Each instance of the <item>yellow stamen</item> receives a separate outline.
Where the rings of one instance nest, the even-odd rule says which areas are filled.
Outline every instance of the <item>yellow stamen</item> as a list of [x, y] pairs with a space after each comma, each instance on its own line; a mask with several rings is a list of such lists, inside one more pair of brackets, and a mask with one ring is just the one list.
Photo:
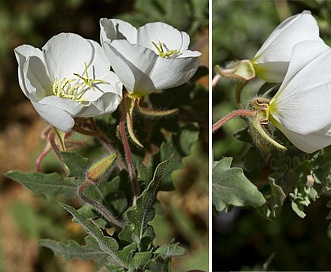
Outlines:
[[80, 75], [76, 73], [72, 73], [79, 78], [74, 78], [70, 79], [64, 78], [59, 82], [58, 77], [54, 80], [52, 88], [52, 93], [57, 96], [61, 98], [75, 100], [73, 101], [79, 102], [83, 104], [87, 104], [88, 100], [83, 97], [86, 92], [90, 89], [94, 91], [97, 84], [108, 84], [104, 80], [94, 79], [89, 78], [88, 67], [86, 63], [84, 62], [85, 69], [83, 75]]
[[94, 90], [95, 85], [99, 83], [100, 84], [108, 84], [105, 81], [96, 79], [90, 79], [88, 73], [88, 67], [85, 61], [84, 63], [85, 68], [84, 72], [84, 76], [78, 75], [80, 74], [74, 73], [75, 77], [76, 76], [84, 82], [85, 86], [86, 86], [94, 91], [95, 89]]
[[166, 58], [170, 58], [180, 53], [180, 51], [178, 50], [168, 50], [167, 52], [165, 47], [164, 49], [163, 42], [162, 44], [159, 40], [158, 45], [156, 43], [152, 42], [153, 46], [154, 45], [158, 52], [161, 57]]

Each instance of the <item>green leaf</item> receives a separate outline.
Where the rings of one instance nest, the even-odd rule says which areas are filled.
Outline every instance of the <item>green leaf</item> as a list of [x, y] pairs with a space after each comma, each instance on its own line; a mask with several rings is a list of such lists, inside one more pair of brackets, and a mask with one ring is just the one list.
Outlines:
[[145, 265], [152, 257], [152, 252], [146, 251], [148, 252], [138, 252], [134, 254], [131, 264], [134, 268], [138, 268]]
[[183, 155], [188, 156], [191, 152], [192, 147], [194, 143], [198, 140], [199, 134], [199, 127], [196, 123], [192, 123], [187, 125], [182, 128], [181, 129], [177, 137], [174, 138], [175, 141], [178, 141], [178, 147]]
[[81, 179], [86, 179], [86, 172], [89, 166], [89, 163], [88, 159], [81, 157], [79, 154], [70, 152], [62, 152], [63, 159], [65, 164], [66, 164], [69, 169], [71, 177], [75, 177]]
[[65, 179], [57, 173], [46, 174], [42, 173], [25, 173], [18, 171], [11, 171], [7, 173], [6, 172], [5, 176], [18, 182], [32, 191], [33, 193], [38, 195], [41, 194], [45, 195], [48, 198], [53, 198], [61, 195], [67, 198], [73, 198], [76, 194], [78, 183], [76, 180], [69, 178]]
[[168, 162], [164, 161], [159, 164], [154, 172], [154, 176], [152, 180], [138, 198], [137, 201], [136, 206], [130, 208], [126, 213], [128, 219], [132, 224], [127, 227], [130, 229], [124, 228], [122, 235], [127, 236], [131, 234], [132, 239], [137, 242], [140, 247], [144, 248], [144, 244], [146, 243], [146, 246], [151, 242], [154, 237], [154, 229], [147, 223], [154, 218], [155, 214], [154, 207], [153, 207], [156, 196], [161, 179], [163, 173], [167, 166]]
[[304, 208], [302, 204], [297, 203], [294, 201], [292, 201], [291, 204], [291, 206], [293, 210], [300, 218], [304, 218], [306, 215], [304, 211]]
[[[129, 270], [122, 268], [118, 268], [120, 267], [109, 264], [104, 264], [104, 268], [108, 269], [105, 271], [114, 272], [126, 272]], [[99, 270], [102, 271], [104, 270]]]
[[150, 181], [152, 178], [154, 166], [153, 164], [154, 162], [154, 157], [151, 156], [147, 165], [146, 165], [142, 162], [141, 157], [135, 156], [133, 156], [137, 173], [137, 177], [138, 181], [145, 182]]
[[277, 176], [281, 175], [283, 174], [277, 173], [276, 173], [272, 175], [273, 177], [268, 177], [270, 188], [270, 194], [267, 198], [267, 204], [257, 210], [261, 213], [261, 215], [267, 218], [275, 218], [277, 214], [276, 213], [278, 209], [282, 206], [286, 198], [286, 194], [284, 192], [281, 186], [277, 185], [276, 182]]
[[213, 162], [212, 179], [212, 202], [214, 207], [217, 211], [221, 211], [230, 205], [237, 206], [251, 206], [255, 208], [263, 205], [266, 201], [262, 193], [258, 190], [256, 186], [249, 181], [245, 176], [242, 169], [238, 168], [230, 168], [232, 160], [232, 158], [225, 158], [217, 162]]
[[162, 256], [164, 259], [169, 258], [176, 257], [180, 256], [185, 255], [186, 251], [183, 247], [180, 247], [178, 243], [175, 243], [172, 241], [171, 240], [169, 244], [162, 245], [161, 247], [157, 249], [155, 253], [156, 253]]
[[189, 155], [194, 144], [198, 140], [199, 134], [199, 128], [197, 124], [193, 123], [186, 126], [182, 127], [178, 133], [174, 135], [166, 142], [162, 143], [160, 152], [161, 160], [162, 161], [168, 160], [168, 164], [166, 169], [164, 171], [161, 184], [162, 190], [173, 190], [172, 177], [172, 172], [181, 169], [183, 166], [182, 158]]
[[122, 261], [119, 257], [117, 253], [118, 248], [119, 248], [116, 240], [110, 237], [104, 236], [101, 230], [94, 224], [92, 220], [86, 218], [75, 209], [68, 205], [61, 203], [61, 204], [68, 212], [72, 214], [75, 220], [76, 221], [81, 224], [87, 233], [95, 239], [99, 246], [102, 251], [109, 256], [109, 260], [113, 265], [121, 267], [127, 267], [128, 265]]
[[95, 239], [90, 236], [85, 237], [86, 245], [81, 245], [74, 241], [69, 239], [68, 244], [63, 244], [63, 243], [48, 239], [42, 239], [38, 241], [39, 245], [46, 247], [52, 250], [54, 254], [58, 256], [62, 255], [67, 259], [72, 259], [77, 258], [83, 260], [93, 260], [99, 264], [103, 265], [103, 264], [108, 262], [109, 255], [102, 251], [99, 246]]
[[127, 263], [130, 264], [132, 263], [133, 256], [137, 249], [137, 244], [133, 242], [133, 243], [130, 244], [126, 246], [122, 249], [118, 251], [118, 254], [122, 260], [123, 260]]

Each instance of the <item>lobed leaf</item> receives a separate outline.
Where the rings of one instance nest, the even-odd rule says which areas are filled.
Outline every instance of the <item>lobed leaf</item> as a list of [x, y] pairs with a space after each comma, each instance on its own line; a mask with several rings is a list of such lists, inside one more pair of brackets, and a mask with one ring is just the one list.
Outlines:
[[153, 207], [156, 196], [158, 189], [163, 173], [166, 168], [168, 163], [167, 161], [164, 161], [159, 164], [155, 170], [153, 179], [152, 180], [138, 198], [136, 206], [130, 208], [127, 212], [127, 216], [128, 220], [132, 223], [129, 229], [124, 229], [122, 236], [126, 232], [127, 237], [131, 234], [132, 239], [136, 242], [141, 246], [145, 243], [149, 244], [154, 237], [154, 229], [147, 223], [154, 218], [155, 212]]
[[88, 219], [78, 211], [72, 207], [68, 205], [61, 203], [61, 204], [68, 212], [72, 214], [75, 220], [76, 221], [83, 226], [83, 227], [88, 234], [95, 239], [99, 246], [102, 251], [109, 256], [108, 260], [112, 264], [116, 266], [123, 267], [129, 266], [118, 256], [117, 251], [119, 247], [116, 240], [110, 237], [104, 236], [101, 230], [94, 224], [92, 220]]
[[259, 207], [265, 204], [266, 201], [262, 193], [258, 190], [256, 186], [249, 181], [245, 176], [242, 169], [238, 168], [231, 168], [230, 166], [233, 158], [225, 158], [217, 162], [213, 162], [212, 177], [212, 202], [215, 209], [219, 212], [225, 209], [228, 205], [239, 206], [251, 206], [255, 208]]
[[185, 255], [186, 251], [183, 247], [180, 247], [178, 243], [175, 243], [172, 241], [169, 242], [171, 243], [163, 245], [157, 249], [155, 253], [156, 253], [162, 256], [164, 259], [169, 258], [176, 257], [180, 256]]
[[67, 198], [71, 198], [75, 197], [77, 189], [79, 182], [71, 178], [64, 178], [57, 173], [46, 174], [42, 173], [25, 173], [18, 171], [10, 171], [5, 174], [5, 176], [16, 181], [20, 183], [24, 186], [29, 189], [35, 194], [39, 195], [42, 194], [49, 198], [53, 198], [61, 195]]
[[76, 242], [77, 241], [69, 240], [67, 245], [63, 243], [49, 239], [42, 239], [38, 241], [39, 245], [46, 247], [52, 250], [54, 254], [58, 256], [63, 255], [67, 259], [72, 259], [77, 258], [83, 260], [93, 260], [97, 263], [101, 265], [108, 262], [109, 255], [102, 251], [95, 239], [88, 235], [85, 239], [86, 245], [81, 245]]

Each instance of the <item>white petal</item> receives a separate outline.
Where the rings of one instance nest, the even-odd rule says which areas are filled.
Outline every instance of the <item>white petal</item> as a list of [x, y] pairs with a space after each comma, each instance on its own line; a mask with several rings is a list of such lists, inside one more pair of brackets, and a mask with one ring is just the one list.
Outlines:
[[41, 59], [43, 59], [43, 56], [42, 51], [29, 45], [23, 45], [14, 49], [15, 56], [18, 63], [18, 74], [19, 84], [23, 92], [29, 99], [38, 100], [39, 98], [40, 97], [36, 94], [36, 90], [35, 88], [30, 86], [30, 84], [29, 83], [27, 87], [26, 80], [26, 73], [27, 67], [26, 63], [28, 58], [31, 56], [36, 56], [40, 58]]
[[57, 108], [67, 112], [69, 114], [74, 117], [78, 116], [80, 112], [84, 107], [84, 105], [78, 102], [68, 99], [64, 99], [54, 95], [52, 96], [48, 96], [39, 101], [38, 104], [47, 105], [51, 107]]
[[85, 117], [93, 117], [102, 114], [106, 113], [110, 113], [116, 110], [122, 98], [122, 83], [114, 72], [109, 72], [102, 77], [100, 79], [108, 83], [105, 84], [101, 83], [96, 85], [96, 88], [88, 90], [83, 97], [90, 101], [90, 105], [83, 110], [78, 116]]
[[38, 103], [32, 102], [33, 106], [43, 119], [49, 123], [53, 126], [61, 130], [66, 132], [71, 130], [75, 123], [73, 117], [65, 111], [61, 109], [56, 108], [52, 106]]
[[313, 60], [325, 52], [331, 49], [330, 48], [330, 47], [326, 45], [323, 41], [305, 41], [299, 43], [295, 45], [292, 52], [291, 61], [290, 61], [288, 70], [285, 77], [282, 85], [285, 86], [287, 85], [287, 82], [292, 81], [293, 77], [302, 69], [306, 66]]
[[177, 56], [176, 57], [176, 58], [180, 58], [195, 57], [200, 57], [201, 55], [201, 53], [197, 51], [186, 50]]
[[257, 76], [262, 79], [268, 82], [273, 83], [279, 83], [283, 81], [287, 71], [289, 64], [289, 62], [268, 62], [264, 63], [261, 63], [257, 64], [253, 63], [254, 68]]
[[91, 45], [93, 50], [92, 53], [91, 63], [86, 63], [88, 67], [88, 74], [90, 79], [98, 79], [110, 71], [110, 63], [105, 53], [100, 44], [92, 40], [88, 40], [88, 41]]
[[104, 49], [112, 64], [112, 67], [115, 72], [129, 92], [137, 91], [141, 92], [146, 93], [154, 92], [156, 90], [154, 85], [149, 76], [158, 57], [152, 50], [128, 43], [126, 40], [116, 40], [110, 43], [105, 43]]
[[[284, 81], [276, 95], [270, 102], [270, 112], [275, 120], [284, 127], [294, 132], [306, 135], [311, 134], [319, 130], [331, 125], [330, 109], [331, 107], [331, 50], [322, 46], [321, 43], [315, 43], [315, 46], [311, 46], [312, 42], [299, 43], [294, 49], [288, 72], [289, 76], [286, 76]], [[303, 51], [307, 55], [308, 59], [312, 59], [307, 65], [303, 59]], [[301, 67], [301, 70], [296, 70]]]
[[318, 26], [316, 21], [309, 11], [303, 11], [302, 13], [291, 17], [282, 22], [271, 34], [267, 39], [255, 56], [254, 59], [256, 59], [256, 63], [272, 62], [279, 61], [289, 61], [291, 54], [293, 46], [299, 42], [307, 40], [320, 40], [319, 35], [319, 31]]
[[155, 89], [161, 90], [174, 87], [179, 86], [190, 80], [195, 73], [199, 65], [199, 57], [191, 58], [180, 58], [168, 59], [160, 57], [156, 61], [154, 69], [153, 69], [150, 74], [151, 79], [154, 83]]
[[82, 74], [85, 69], [84, 63], [89, 64], [93, 57], [93, 47], [89, 41], [76, 34], [70, 33], [62, 33], [53, 37], [44, 45], [43, 50], [45, 55], [45, 59], [51, 76], [53, 75], [52, 81], [54, 81], [56, 77], [60, 80], [64, 78], [71, 79], [69, 78], [74, 78], [74, 73]]
[[33, 101], [37, 101], [50, 94], [50, 92], [52, 89], [52, 84], [49, 77], [47, 73], [47, 68], [44, 63], [42, 59], [36, 56], [31, 56], [27, 58], [24, 67], [25, 85], [29, 91], [28, 97]]
[[318, 150], [328, 146], [331, 144], [331, 139], [330, 135], [317, 135], [319, 134], [305, 135], [299, 134], [285, 128], [285, 127], [279, 128], [290, 141], [292, 143], [298, 148], [303, 151], [307, 153], [312, 153]]
[[[134, 92], [138, 95], [145, 95], [160, 90], [178, 86], [188, 81], [195, 73], [199, 65], [199, 57], [177, 58], [163, 58], [157, 55], [151, 50], [137, 45], [133, 45], [123, 40], [118, 40], [104, 46], [109, 57], [115, 72], [129, 91]], [[200, 56], [200, 54], [195, 55]]]
[[129, 41], [129, 42], [133, 44], [137, 43], [137, 29], [130, 24], [124, 21], [117, 19], [111, 19], [101, 18], [100, 21], [100, 38], [102, 45], [104, 41], [111, 41], [119, 39], [125, 39]]
[[95, 117], [103, 114], [110, 113], [114, 112], [117, 109], [122, 97], [120, 95], [113, 93], [108, 92], [103, 94], [96, 100], [91, 102], [89, 106], [84, 108], [84, 110], [78, 115], [81, 117]]
[[138, 39], [137, 43], [142, 46], [151, 49], [157, 53], [159, 53], [153, 44], [153, 42], [157, 44], [160, 42], [165, 45], [165, 49], [172, 50], [178, 50], [181, 52], [186, 51], [190, 42], [190, 39], [187, 33], [182, 32], [167, 24], [159, 22], [155, 23], [150, 23], [146, 24], [138, 29]]

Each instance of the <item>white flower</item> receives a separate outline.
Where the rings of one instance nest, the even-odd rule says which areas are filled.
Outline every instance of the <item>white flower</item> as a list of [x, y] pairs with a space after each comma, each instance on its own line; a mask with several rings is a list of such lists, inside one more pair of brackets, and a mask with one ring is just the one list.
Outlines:
[[117, 76], [112, 72], [110, 72], [110, 64], [105, 56], [101, 46], [97, 43], [91, 40], [84, 39], [78, 35], [70, 33], [62, 33], [53, 37], [43, 46], [42, 50], [29, 45], [23, 45], [18, 47], [14, 50], [18, 64], [18, 74], [20, 86], [23, 92], [31, 101], [33, 105], [42, 118], [55, 127], [63, 131], [67, 131], [71, 130], [75, 123], [73, 118], [78, 117], [94, 117], [101, 114], [113, 112], [117, 107], [120, 102], [122, 95], [122, 85]]
[[143, 96], [156, 91], [174, 87], [184, 84], [194, 75], [198, 67], [200, 52], [187, 50], [190, 40], [188, 34], [180, 31], [167, 24], [159, 22], [147, 24], [137, 29], [128, 23], [120, 20], [102, 18], [100, 22], [101, 31], [100, 35], [101, 43], [112, 65], [112, 68], [121, 80], [129, 93], [136, 97]]
[[256, 54], [252, 62], [257, 76], [266, 81], [275, 83], [279, 83], [283, 80], [287, 70], [293, 47], [300, 42], [310, 40], [321, 40], [319, 37], [319, 29], [316, 21], [309, 11], [303, 11], [302, 13], [291, 17], [282, 22], [270, 35]]
[[268, 107], [270, 116], [268, 117], [274, 125], [283, 132], [286, 137], [297, 147], [305, 152], [310, 153], [327, 146], [331, 144], [331, 49], [322, 42], [316, 41], [306, 41], [298, 44], [294, 47], [288, 70], [283, 82], [275, 96], [271, 100]]

